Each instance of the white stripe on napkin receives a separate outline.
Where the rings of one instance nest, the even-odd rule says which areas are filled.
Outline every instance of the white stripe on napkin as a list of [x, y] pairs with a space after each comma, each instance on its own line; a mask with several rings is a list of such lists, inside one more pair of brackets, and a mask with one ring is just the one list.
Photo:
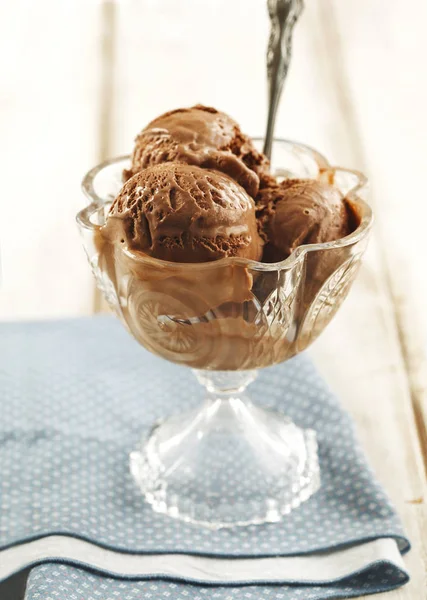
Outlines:
[[9, 548], [0, 553], [0, 580], [30, 565], [51, 560], [57, 560], [75, 563], [119, 576], [144, 577], [166, 577], [211, 584], [230, 583], [326, 583], [341, 579], [365, 569], [377, 561], [386, 561], [406, 572], [396, 541], [390, 538], [379, 539], [344, 549], [301, 556], [257, 558], [223, 558], [177, 554], [155, 554], [135, 555], [122, 553], [102, 548], [89, 542], [65, 536], [49, 536], [44, 538]]

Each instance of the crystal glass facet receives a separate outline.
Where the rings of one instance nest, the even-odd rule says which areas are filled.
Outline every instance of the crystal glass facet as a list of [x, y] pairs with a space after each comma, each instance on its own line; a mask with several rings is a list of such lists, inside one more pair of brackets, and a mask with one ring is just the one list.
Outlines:
[[367, 181], [360, 173], [330, 166], [324, 157], [306, 146], [282, 140], [274, 142], [272, 171], [279, 177], [305, 177], [316, 178], [335, 184], [345, 193], [358, 217], [358, 225], [352, 234], [339, 241], [301, 246], [286, 260], [272, 264], [234, 258], [199, 264], [184, 264], [161, 261], [131, 250], [121, 241], [105, 241], [101, 231], [111, 203], [122, 186], [122, 170], [128, 165], [129, 157], [113, 159], [90, 171], [83, 182], [83, 188], [91, 203], [77, 217], [88, 258], [98, 286], [109, 304], [133, 336], [148, 350], [166, 359], [192, 368], [197, 379], [206, 389], [205, 400], [198, 409], [168, 418], [155, 425], [131, 456], [131, 472], [145, 497], [155, 510], [187, 521], [214, 527], [242, 525], [276, 521], [312, 495], [321, 485], [315, 431], [300, 429], [285, 416], [253, 404], [245, 395], [246, 388], [256, 377], [258, 369], [285, 361], [306, 348], [321, 332], [341, 305], [356, 275], [367, 241], [372, 219], [371, 210], [360, 196]]

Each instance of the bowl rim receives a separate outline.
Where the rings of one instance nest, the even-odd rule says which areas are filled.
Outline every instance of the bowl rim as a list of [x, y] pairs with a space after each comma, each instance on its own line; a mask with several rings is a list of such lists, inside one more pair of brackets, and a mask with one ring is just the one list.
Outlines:
[[[346, 195], [347, 199], [358, 208], [361, 217], [358, 227], [350, 234], [338, 240], [313, 244], [305, 244], [297, 247], [286, 259], [272, 263], [266, 263], [245, 258], [235, 257], [228, 257], [213, 261], [194, 263], [184, 263], [161, 260], [137, 251], [133, 251], [126, 247], [122, 247], [123, 254], [133, 261], [146, 264], [159, 269], [190, 270], [210, 269], [231, 266], [242, 267], [263, 272], [292, 269], [303, 260], [307, 253], [322, 250], [339, 249], [354, 245], [366, 238], [373, 224], [373, 215], [372, 210], [368, 203], [358, 196], [358, 192], [367, 186], [367, 178], [361, 172], [341, 167], [332, 166], [322, 154], [305, 144], [281, 138], [274, 138], [275, 143], [290, 145], [300, 149], [313, 157], [317, 163], [320, 172], [324, 174], [339, 172], [344, 172], [355, 176], [357, 183]], [[90, 217], [110, 202], [98, 196], [94, 189], [94, 181], [99, 172], [111, 165], [130, 160], [130, 155], [122, 155], [105, 160], [88, 171], [82, 181], [82, 191], [92, 202], [77, 213], [76, 218], [79, 228], [87, 230], [98, 231], [103, 227], [92, 222]], [[253, 141], [262, 141], [262, 138], [254, 137]]]

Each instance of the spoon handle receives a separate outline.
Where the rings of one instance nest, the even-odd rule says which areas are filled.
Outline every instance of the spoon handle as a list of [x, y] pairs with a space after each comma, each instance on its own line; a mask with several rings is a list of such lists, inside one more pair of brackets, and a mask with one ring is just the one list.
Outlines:
[[267, 53], [268, 94], [269, 98], [268, 115], [264, 147], [264, 153], [270, 160], [271, 156], [272, 144], [277, 110], [280, 100], [284, 82], [288, 71], [291, 55], [291, 46], [292, 34], [294, 26], [303, 9], [303, 0], [267, 0], [267, 5], [271, 23], [271, 27]]

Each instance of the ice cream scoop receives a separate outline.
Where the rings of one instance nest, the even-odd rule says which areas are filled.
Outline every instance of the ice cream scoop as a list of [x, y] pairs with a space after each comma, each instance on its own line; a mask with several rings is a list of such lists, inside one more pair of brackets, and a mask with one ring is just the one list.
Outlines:
[[178, 163], [163, 163], [145, 169], [134, 175], [124, 186], [111, 207], [104, 233], [111, 240], [120, 241], [132, 250], [141, 251], [150, 256], [167, 261], [190, 263], [206, 262], [228, 257], [239, 257], [260, 260], [263, 243], [258, 233], [254, 202], [240, 185], [223, 173]]
[[300, 245], [320, 243], [337, 240], [349, 234], [352, 229], [350, 209], [340, 191], [335, 187], [319, 181], [308, 179], [287, 179], [279, 183], [271, 177], [269, 181], [257, 196], [257, 206], [260, 231], [266, 242], [263, 260], [267, 262], [274, 262], [282, 260], [287, 257]]
[[147, 167], [166, 162], [177, 162], [220, 171], [227, 174], [242, 186], [254, 198], [259, 188], [259, 174], [268, 170], [269, 163], [265, 156], [257, 151], [250, 138], [242, 133], [237, 123], [226, 114], [211, 107], [197, 105], [191, 108], [176, 109], [159, 116], [146, 126], [137, 137], [133, 151], [131, 168], [124, 173], [125, 179]]

